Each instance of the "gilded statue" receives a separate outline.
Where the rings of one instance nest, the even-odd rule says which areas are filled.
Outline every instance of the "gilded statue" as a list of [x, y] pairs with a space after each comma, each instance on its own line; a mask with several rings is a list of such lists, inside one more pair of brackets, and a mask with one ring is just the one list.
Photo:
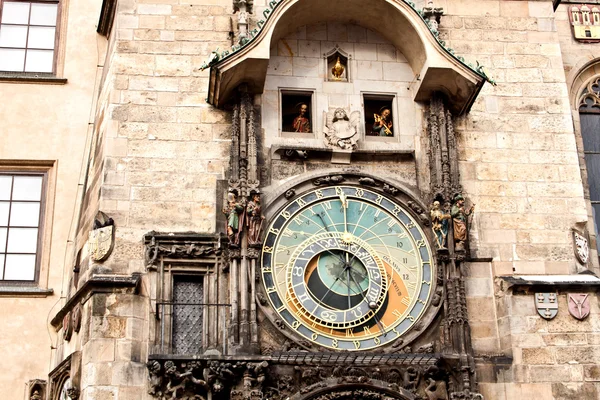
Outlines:
[[342, 79], [342, 76], [345, 70], [345, 68], [342, 64], [340, 60], [340, 57], [338, 56], [335, 64], [332, 68], [331, 72], [334, 77], [334, 79], [338, 81]]
[[346, 111], [342, 108], [337, 108], [334, 112], [325, 113], [324, 120], [326, 121], [324, 130], [325, 138], [325, 143], [330, 146], [339, 148], [345, 150], [352, 150], [356, 148], [358, 139], [358, 129], [360, 118], [360, 112], [358, 111], [351, 112], [349, 118]]

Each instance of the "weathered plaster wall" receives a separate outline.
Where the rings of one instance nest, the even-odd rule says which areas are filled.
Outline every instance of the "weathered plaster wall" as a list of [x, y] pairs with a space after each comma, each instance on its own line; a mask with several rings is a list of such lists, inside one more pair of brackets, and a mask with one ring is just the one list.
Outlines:
[[63, 12], [68, 14], [66, 26], [61, 29], [60, 49], [64, 51], [64, 66], [59, 62], [59, 69], [68, 81], [65, 85], [35, 84], [0, 82], [0, 97], [4, 100], [0, 112], [0, 163], [2, 167], [13, 165], [10, 160], [45, 161], [55, 162], [49, 173], [53, 178], [49, 188], [47, 213], [52, 216], [45, 228], [43, 247], [44, 260], [40, 280], [41, 286], [53, 289], [55, 294], [47, 297], [0, 296], [0, 345], [2, 349], [2, 372], [0, 376], [0, 399], [23, 399], [25, 394], [25, 383], [31, 379], [45, 379], [52, 366], [51, 360], [53, 353], [50, 347], [56, 344], [56, 334], [48, 323], [48, 317], [61, 296], [67, 294], [62, 291], [65, 275], [62, 271], [70, 271], [73, 250], [68, 244], [75, 209], [78, 186], [93, 102], [99, 51], [98, 37], [94, 24], [98, 18], [101, 2], [93, 0], [63, 2]]

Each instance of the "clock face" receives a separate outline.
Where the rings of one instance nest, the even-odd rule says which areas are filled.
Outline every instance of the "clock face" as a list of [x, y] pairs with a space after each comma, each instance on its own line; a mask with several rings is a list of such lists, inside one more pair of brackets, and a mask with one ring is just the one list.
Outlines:
[[365, 188], [350, 186], [332, 186], [313, 190], [298, 197], [276, 215], [267, 232], [262, 252], [262, 275], [267, 297], [282, 321], [304, 338], [327, 348], [345, 350], [364, 350], [392, 343], [410, 329], [424, 313], [433, 288], [432, 283], [435, 279], [430, 247], [425, 235], [412, 216], [396, 203], [380, 194]]

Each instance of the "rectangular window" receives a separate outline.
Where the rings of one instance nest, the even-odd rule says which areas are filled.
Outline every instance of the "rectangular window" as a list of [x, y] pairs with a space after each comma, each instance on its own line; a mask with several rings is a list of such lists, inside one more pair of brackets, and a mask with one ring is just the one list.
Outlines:
[[44, 197], [46, 174], [42, 173], [18, 173], [0, 172], [0, 281], [33, 282], [37, 280], [40, 261], [41, 226]]
[[0, 0], [0, 71], [50, 73], [55, 72], [55, 60], [57, 36], [58, 6], [58, 1], [39, 1], [35, 2], [16, 0]]
[[287, 90], [281, 90], [280, 94], [281, 104], [281, 128], [282, 136], [295, 138], [302, 137], [310, 138], [314, 137], [314, 126], [312, 108], [312, 103], [313, 93], [309, 91]]
[[365, 133], [367, 137], [378, 137], [391, 138], [397, 136], [395, 133], [396, 127], [393, 120], [394, 118], [393, 112], [394, 106], [394, 95], [364, 94], [363, 98], [365, 129]]
[[184, 275], [174, 277], [173, 288], [173, 354], [197, 354], [201, 353], [202, 346], [204, 306], [204, 284], [203, 276]]

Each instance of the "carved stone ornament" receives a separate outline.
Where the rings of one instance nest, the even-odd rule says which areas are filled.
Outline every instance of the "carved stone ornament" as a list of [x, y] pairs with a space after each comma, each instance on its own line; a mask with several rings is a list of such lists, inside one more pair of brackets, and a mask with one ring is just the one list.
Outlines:
[[557, 315], [558, 311], [558, 304], [557, 295], [554, 291], [550, 293], [535, 293], [534, 297], [535, 301], [536, 308], [539, 315], [543, 318], [549, 320], [553, 319]]
[[569, 17], [572, 27], [574, 38], [579, 41], [591, 43], [600, 41], [600, 8], [596, 5], [577, 4], [569, 7]]
[[589, 295], [586, 293], [570, 293], [567, 295], [568, 309], [570, 314], [575, 318], [579, 320], [583, 320], [589, 315], [591, 306], [590, 307]]
[[28, 400], [45, 400], [46, 396], [47, 382], [44, 380], [36, 379], [28, 381], [27, 386]]
[[576, 257], [580, 263], [584, 265], [588, 263], [589, 257], [589, 244], [587, 238], [575, 231], [573, 231], [573, 241], [575, 249], [575, 253]]
[[72, 317], [73, 331], [77, 333], [79, 332], [81, 328], [82, 314], [82, 308], [81, 304], [78, 304], [78, 305], [74, 307], [72, 313]]
[[104, 261], [109, 257], [114, 245], [114, 226], [109, 226], [98, 229], [92, 230], [89, 234], [88, 244], [89, 248], [90, 257], [93, 261], [98, 262]]
[[70, 312], [64, 316], [63, 321], [63, 337], [65, 341], [70, 341], [73, 333], [73, 328], [72, 313]]
[[323, 131], [325, 136], [325, 144], [335, 149], [350, 151], [356, 148], [359, 136], [360, 112], [358, 111], [354, 111], [349, 114], [344, 108], [339, 108], [324, 113], [325, 126]]

